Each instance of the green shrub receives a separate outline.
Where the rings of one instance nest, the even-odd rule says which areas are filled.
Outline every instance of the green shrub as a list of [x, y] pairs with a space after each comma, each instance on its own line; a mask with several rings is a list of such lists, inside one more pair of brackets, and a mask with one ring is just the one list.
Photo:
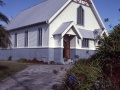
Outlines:
[[118, 26], [115, 26], [111, 32], [110, 31], [109, 36], [104, 38], [100, 39], [101, 44], [98, 49], [97, 53], [90, 58], [92, 59], [100, 59], [103, 63], [105, 61], [106, 62], [107, 61], [113, 63], [111, 64], [119, 63], [120, 61], [120, 25], [116, 25]]
[[111, 78], [112, 82], [118, 86], [120, 80], [120, 76], [119, 78], [120, 74], [117, 72], [120, 72], [120, 68], [119, 70], [120, 66], [120, 24], [119, 24], [115, 26], [111, 32], [110, 32], [108, 37], [105, 37], [100, 40], [100, 44], [101, 44], [98, 48], [98, 49], [97, 53], [92, 56], [91, 59], [92, 60], [94, 60], [99, 59], [101, 68], [102, 68], [103, 72], [105, 76], [106, 77], [107, 77]]
[[[89, 60], [78, 60], [80, 61], [76, 62], [72, 69], [70, 71], [66, 78], [66, 79], [65, 83], [67, 87], [68, 87], [72, 90], [89, 90], [93, 85], [95, 81], [95, 79], [96, 81], [98, 77], [102, 77], [102, 71], [100, 65], [99, 67], [99, 62], [98, 61], [94, 62], [93, 62]], [[69, 80], [68, 79], [70, 75], [75, 76], [77, 80], [73, 85], [71, 85], [69, 84]]]
[[22, 62], [23, 63], [28, 62], [28, 60], [24, 58], [20, 58], [17, 62]]
[[48, 63], [54, 65], [56, 63], [53, 61], [51, 61]]

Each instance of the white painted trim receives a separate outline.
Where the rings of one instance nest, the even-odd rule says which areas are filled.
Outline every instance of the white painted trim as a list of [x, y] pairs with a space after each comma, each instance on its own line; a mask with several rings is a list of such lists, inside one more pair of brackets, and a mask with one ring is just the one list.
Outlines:
[[39, 47], [11, 47], [14, 49], [21, 49], [22, 48], [27, 49], [31, 48], [29, 49], [34, 48], [65, 48], [63, 47], [59, 47], [61, 46], [56, 47], [58, 46], [54, 47], [42, 46], [43, 47], [37, 46]]
[[80, 50], [95, 50], [97, 49], [92, 49], [80, 48]]
[[96, 18], [98, 21], [100, 25], [101, 26], [103, 26], [101, 27], [106, 29], [104, 29], [106, 32], [108, 36], [108, 34], [106, 28], [98, 12], [92, 0], [91, 1], [92, 4], [90, 6], [94, 14], [94, 16], [95, 14], [97, 18]]
[[60, 46], [62, 47], [58, 46], [59, 47], [55, 46], [57, 47], [48, 47], [51, 48], [61, 48], [61, 49], [65, 47]]
[[43, 47], [39, 46], [34, 46], [36, 47], [11, 47], [14, 49], [25, 48], [25, 49], [28, 48], [50, 48], [47, 46], [41, 46]]
[[100, 36], [102, 36], [104, 32], [105, 34], [106, 32], [107, 37], [108, 35], [108, 31], [107, 33], [105, 29], [101, 34]]
[[[104, 32], [103, 30], [100, 34], [100, 36], [101, 38], [104, 33], [105, 33], [107, 37], [108, 35], [108, 31], [107, 33], [105, 29]], [[101, 29], [100, 28], [100, 30], [101, 30]]]
[[76, 47], [78, 48], [74, 47], [70, 47], [70, 49], [77, 49], [88, 50], [97, 50], [94, 48], [95, 49], [89, 48], [80, 48]]
[[[13, 49], [37, 49], [48, 48], [48, 49], [51, 48], [57, 48], [55, 49], [59, 48], [63, 49], [65, 47], [21, 47], [17, 48], [10, 48]], [[80, 48], [76, 47], [78, 48], [74, 47], [70, 47], [70, 49], [76, 49], [89, 50], [95, 50], [97, 49], [85, 48]], [[4, 50], [2, 49], [0, 49], [0, 50]], [[9, 50], [9, 49], [8, 48], [8, 50]]]
[[92, 0], [91, 1], [92, 5], [91, 3], [91, 8], [94, 12], [94, 13], [98, 18], [99, 21], [104, 28], [106, 28], [102, 21], [102, 20], [94, 4]]
[[82, 39], [83, 38], [81, 34], [79, 32], [74, 23], [73, 22], [66, 28], [68, 29], [64, 30], [63, 34], [62, 32], [62, 37], [66, 34], [71, 27], [74, 26], [74, 27], [76, 31], [80, 37], [78, 37]]

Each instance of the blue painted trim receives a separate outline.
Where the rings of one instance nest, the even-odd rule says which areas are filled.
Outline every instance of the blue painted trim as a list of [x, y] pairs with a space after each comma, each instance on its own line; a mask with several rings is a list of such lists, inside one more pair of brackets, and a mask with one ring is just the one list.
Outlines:
[[91, 50], [79, 49], [71, 49], [70, 51], [70, 55], [71, 59], [75, 60], [75, 55], [78, 55], [80, 59], [81, 58], [87, 59], [88, 58], [95, 53], [96, 50]]
[[[8, 57], [11, 56], [12, 56], [13, 61], [14, 60], [17, 60], [21, 58], [32, 59], [36, 58], [36, 59], [45, 61], [46, 62], [53, 61], [62, 63], [64, 62], [63, 57], [63, 48], [39, 48], [41, 49], [37, 48], [33, 49], [35, 48], [24, 48], [22, 49], [14, 49], [4, 50], [0, 50], [0, 60], [8, 60]], [[93, 54], [95, 53], [95, 50], [91, 50], [75, 49], [70, 49], [70, 58], [73, 60], [75, 60], [75, 57], [73, 56], [78, 55], [81, 57], [79, 58], [88, 58]]]

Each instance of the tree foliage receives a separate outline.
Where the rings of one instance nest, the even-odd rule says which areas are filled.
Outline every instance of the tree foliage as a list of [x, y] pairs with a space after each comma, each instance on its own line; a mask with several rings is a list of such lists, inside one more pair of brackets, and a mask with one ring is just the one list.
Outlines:
[[[0, 25], [0, 48], [5, 48], [10, 47], [11, 44], [10, 37], [9, 33], [5, 30], [5, 28], [1, 23]], [[7, 23], [8, 24], [9, 23], [9, 19], [2, 13], [0, 11], [0, 21], [3, 22]], [[4, 6], [5, 5], [2, 0], [0, 0], [0, 6]]]
[[98, 49], [97, 53], [93, 55], [90, 59], [93, 60], [98, 60], [100, 61], [100, 65], [103, 71], [104, 75], [104, 76], [107, 78], [105, 79], [110, 78], [113, 83], [114, 86], [115, 84], [115, 87], [119, 87], [120, 89], [119, 85], [120, 81], [120, 72], [119, 74], [120, 70], [120, 24], [119, 24], [115, 26], [111, 32], [110, 32], [108, 37], [105, 37], [100, 40], [100, 44], [101, 44]]
[[9, 34], [2, 25], [0, 25], [0, 46], [1, 48], [5, 48], [10, 47], [11, 43], [10, 38], [9, 40], [10, 36]]
[[97, 54], [96, 52], [97, 58], [104, 60], [103, 59], [105, 60], [108, 59], [113, 59], [113, 58], [117, 60], [119, 60], [120, 58], [120, 25], [116, 25], [111, 32], [110, 32], [108, 37], [105, 37], [100, 40], [101, 45], [99, 46], [98, 50]]

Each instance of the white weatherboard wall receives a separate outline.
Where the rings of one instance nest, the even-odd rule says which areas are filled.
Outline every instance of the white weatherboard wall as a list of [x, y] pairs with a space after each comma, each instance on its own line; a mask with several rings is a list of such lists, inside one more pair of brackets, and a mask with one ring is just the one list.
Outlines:
[[13, 49], [14, 45], [14, 41], [15, 33], [11, 32], [10, 35], [10, 39], [12, 44], [11, 46]]
[[91, 50], [96, 50], [96, 48], [94, 40], [89, 40], [89, 45]]
[[[53, 36], [53, 34], [62, 23], [65, 22], [73, 21], [75, 24], [76, 26], [77, 20], [77, 9], [80, 5], [80, 4], [73, 2], [71, 2], [60, 14], [56, 17], [50, 25], [50, 28], [49, 39], [50, 37], [49, 44], [50, 42], [49, 46], [51, 47], [55, 47], [56, 44], [54, 42], [54, 38], [52, 38]], [[99, 29], [100, 27], [92, 11], [90, 7], [84, 6], [82, 5], [84, 9], [85, 13], [85, 17], [84, 15], [85, 19], [85, 24], [86, 25], [82, 26], [77, 25], [78, 28], [89, 30], [93, 31], [95, 29]], [[61, 44], [61, 47], [63, 47], [63, 44]], [[61, 41], [62, 43], [62, 38]]]
[[73, 36], [75, 37], [71, 39], [70, 43], [70, 47], [71, 49], [75, 47], [76, 47], [76, 42], [75, 44], [76, 41], [75, 40], [76, 36]]
[[[12, 48], [41, 48], [48, 47], [48, 34], [49, 36], [48, 32], [49, 34], [48, 25], [37, 25], [39, 26], [28, 27], [30, 28], [21, 29], [13, 31], [10, 31], [12, 46]], [[37, 37], [38, 33], [38, 29], [41, 28], [42, 26], [42, 47], [40, 47], [36, 44], [39, 44], [37, 43], [38, 39]], [[24, 42], [25, 38], [25, 31], [28, 31], [28, 47], [25, 47], [24, 44], [25, 40]], [[14, 47], [15, 35], [16, 32], [17, 34], [17, 47]]]
[[[56, 35], [55, 34], [54, 39], [55, 48], [57, 48], [61, 46], [61, 35]], [[52, 44], [52, 43], [51, 42], [51, 44]]]
[[[79, 49], [84, 49], [88, 50], [88, 48], [83, 48], [82, 45], [82, 39], [77, 39], [76, 37], [76, 48]], [[89, 43], [89, 50], [95, 50], [96, 49], [95, 46], [94, 40], [91, 40], [90, 38]]]

